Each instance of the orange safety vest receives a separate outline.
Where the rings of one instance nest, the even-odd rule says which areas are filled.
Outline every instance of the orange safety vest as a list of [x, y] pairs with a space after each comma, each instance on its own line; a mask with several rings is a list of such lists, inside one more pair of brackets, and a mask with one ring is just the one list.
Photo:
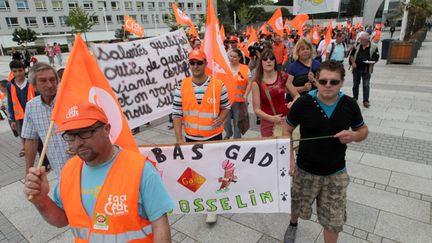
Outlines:
[[379, 42], [381, 37], [381, 30], [376, 30], [375, 33], [373, 40], [375, 42]]
[[[24, 119], [24, 114], [25, 116], [24, 110], [19, 101], [17, 94], [16, 88], [14, 84], [12, 82], [11, 85], [11, 97], [13, 106], [14, 116], [15, 120], [20, 120]], [[31, 100], [35, 95], [35, 91], [32, 85], [30, 84], [28, 84], [27, 98], [27, 102]]]
[[1, 101], [5, 100], [6, 96], [6, 94], [1, 92], [0, 93], [0, 101]]
[[[212, 125], [213, 121], [220, 114], [220, 103], [222, 91], [222, 81], [215, 79], [211, 79], [204, 94], [201, 104], [199, 106], [198, 104], [194, 90], [191, 77], [190, 77], [183, 80], [181, 86], [182, 105], [184, 125], [186, 134], [193, 136], [197, 136], [208, 137], [217, 135], [223, 132], [223, 124], [219, 127], [215, 127]], [[213, 95], [213, 85], [215, 90]], [[213, 114], [215, 110], [216, 114]]]
[[239, 72], [234, 76], [234, 80], [236, 83], [235, 99], [234, 102], [244, 102], [246, 101], [243, 97], [246, 92], [247, 87], [248, 83], [248, 75], [249, 67], [246, 65], [240, 64]]
[[122, 149], [119, 153], [107, 175], [104, 183], [97, 196], [93, 214], [90, 218], [82, 205], [81, 190], [81, 175], [82, 167], [84, 162], [77, 156], [70, 159], [62, 169], [60, 183], [60, 195], [67, 218], [76, 243], [92, 242], [96, 243], [103, 242], [153, 242], [153, 236], [151, 223], [139, 215], [138, 203], [141, 178], [147, 158], [136, 152]]

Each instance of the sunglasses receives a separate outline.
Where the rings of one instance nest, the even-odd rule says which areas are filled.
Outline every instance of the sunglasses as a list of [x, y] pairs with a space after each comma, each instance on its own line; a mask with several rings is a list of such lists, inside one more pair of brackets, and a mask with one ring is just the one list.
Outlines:
[[274, 56], [270, 56], [268, 57], [264, 57], [263, 56], [262, 61], [270, 61], [268, 60], [273, 61], [275, 60], [275, 57]]
[[340, 80], [331, 80], [319, 79], [318, 82], [321, 85], [328, 85], [326, 84], [330, 83], [330, 85], [334, 86], [339, 84], [342, 81]]
[[64, 140], [68, 142], [74, 142], [77, 136], [81, 138], [82, 139], [89, 139], [93, 135], [96, 130], [100, 128], [105, 126], [105, 124], [101, 124], [103, 125], [100, 125], [91, 129], [90, 129], [83, 131], [77, 132], [71, 133], [73, 132], [65, 133], [62, 136]]
[[196, 65], [200, 66], [204, 64], [204, 61], [189, 61], [190, 66], [195, 66]]

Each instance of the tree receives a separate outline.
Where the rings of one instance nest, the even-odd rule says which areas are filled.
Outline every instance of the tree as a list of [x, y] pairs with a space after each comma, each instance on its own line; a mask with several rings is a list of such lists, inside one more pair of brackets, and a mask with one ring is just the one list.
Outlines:
[[26, 47], [28, 42], [33, 42], [37, 39], [36, 32], [29, 28], [25, 29], [19, 27], [15, 29], [12, 35], [13, 36], [12, 40], [20, 45], [24, 43]]
[[66, 25], [73, 28], [72, 31], [73, 33], [79, 32], [84, 33], [85, 39], [87, 43], [86, 32], [90, 31], [94, 24], [96, 24], [92, 21], [92, 17], [95, 16], [95, 13], [90, 14], [80, 7], [77, 7], [71, 10], [70, 10], [69, 14], [66, 18]]
[[244, 4], [243, 4], [238, 11], [238, 13], [237, 15], [239, 20], [240, 28], [244, 27], [247, 25], [252, 23], [255, 18], [255, 15], [253, 10], [249, 7], [248, 7]]
[[346, 11], [346, 16], [351, 16], [349, 17], [355, 16], [359, 16], [361, 12], [362, 2], [358, 0], [349, 0]]
[[432, 16], [432, 2], [429, 0], [411, 0], [407, 7], [404, 3], [402, 7], [406, 7], [408, 11], [408, 20], [404, 38], [405, 41], [409, 40], [412, 35], [413, 35], [424, 26], [426, 21], [428, 17]]
[[198, 31], [199, 32], [204, 25], [205, 28], [207, 16], [205, 14], [201, 14], [200, 16], [199, 14], [199, 19], [196, 25], [197, 25]]
[[121, 28], [115, 30], [115, 36], [117, 39], [121, 39], [125, 38], [128, 39], [131, 35], [131, 33], [129, 32], [124, 30], [124, 26], [123, 23]]

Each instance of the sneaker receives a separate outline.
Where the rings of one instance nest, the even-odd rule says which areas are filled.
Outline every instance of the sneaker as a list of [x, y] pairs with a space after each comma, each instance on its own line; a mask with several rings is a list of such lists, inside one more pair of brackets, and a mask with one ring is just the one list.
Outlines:
[[168, 127], [169, 131], [170, 130], [174, 128], [173, 123], [169, 123], [167, 127]]
[[363, 104], [365, 108], [369, 108], [370, 107], [370, 103], [368, 101], [364, 101]]
[[208, 215], [207, 213], [206, 219], [206, 223], [209, 224], [213, 224], [217, 222], [217, 214], [213, 213], [209, 213]]
[[296, 236], [297, 226], [295, 226], [289, 225], [286, 231], [284, 237], [284, 241], [282, 242], [287, 243], [294, 243], [295, 241]]

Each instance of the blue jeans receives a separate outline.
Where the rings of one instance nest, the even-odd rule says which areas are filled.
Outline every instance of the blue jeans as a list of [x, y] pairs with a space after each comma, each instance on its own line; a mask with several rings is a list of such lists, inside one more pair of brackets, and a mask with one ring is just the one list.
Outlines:
[[226, 133], [226, 137], [231, 137], [233, 134], [233, 129], [234, 131], [234, 138], [241, 138], [241, 133], [239, 129], [237, 124], [239, 119], [239, 112], [240, 112], [239, 108], [239, 104], [238, 102], [234, 102], [231, 107], [231, 109], [230, 113], [227, 118], [225, 122], [224, 128]]
[[364, 70], [357, 69], [353, 69], [353, 87], [352, 89], [353, 93], [353, 97], [358, 100], [360, 82], [363, 80], [363, 102], [369, 102], [370, 83], [370, 79], [371, 77], [370, 73]]

